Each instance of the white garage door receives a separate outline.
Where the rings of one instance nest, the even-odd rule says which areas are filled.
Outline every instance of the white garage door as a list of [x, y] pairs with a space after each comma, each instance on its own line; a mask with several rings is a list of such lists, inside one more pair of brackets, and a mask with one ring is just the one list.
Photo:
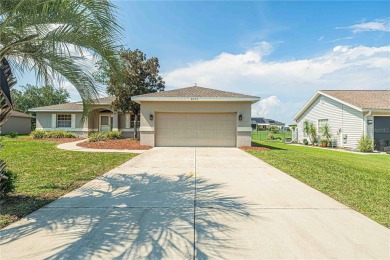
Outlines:
[[155, 132], [156, 146], [211, 146], [232, 147], [236, 146], [236, 113], [156, 113]]

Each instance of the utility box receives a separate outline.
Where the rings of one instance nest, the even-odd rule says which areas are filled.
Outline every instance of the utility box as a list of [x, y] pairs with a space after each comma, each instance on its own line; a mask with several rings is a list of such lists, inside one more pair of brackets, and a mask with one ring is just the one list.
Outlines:
[[342, 136], [343, 140], [343, 143], [346, 144], [347, 142], [347, 134], [343, 134]]

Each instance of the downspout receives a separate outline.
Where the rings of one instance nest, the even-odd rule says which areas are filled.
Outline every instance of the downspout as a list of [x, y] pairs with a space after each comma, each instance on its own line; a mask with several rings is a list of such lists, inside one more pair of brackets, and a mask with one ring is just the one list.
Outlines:
[[369, 112], [364, 116], [364, 125], [363, 134], [365, 137], [368, 133], [368, 130], [367, 117], [371, 116], [372, 112], [372, 110], [367, 111]]

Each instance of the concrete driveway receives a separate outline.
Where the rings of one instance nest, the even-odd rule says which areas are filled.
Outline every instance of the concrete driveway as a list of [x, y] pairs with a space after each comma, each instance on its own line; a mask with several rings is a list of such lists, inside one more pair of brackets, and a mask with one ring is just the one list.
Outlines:
[[1, 231], [0, 255], [2, 259], [106, 259], [110, 258], [139, 259], [192, 259], [223, 258], [227, 259], [318, 258], [360, 259], [366, 258], [389, 259], [389, 247], [390, 231], [384, 227], [250, 155], [236, 148], [155, 148], [140, 155], [101, 177], [72, 192]]

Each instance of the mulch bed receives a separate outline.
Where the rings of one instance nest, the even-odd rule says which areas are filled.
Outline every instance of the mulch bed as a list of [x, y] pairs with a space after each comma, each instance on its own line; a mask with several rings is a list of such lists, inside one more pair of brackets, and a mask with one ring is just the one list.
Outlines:
[[82, 137], [76, 138], [42, 138], [34, 139], [30, 137], [25, 137], [27, 138], [19, 138], [17, 139], [25, 140], [42, 141], [50, 141], [60, 143], [64, 143], [73, 142], [85, 139], [86, 138], [80, 138]]
[[152, 147], [144, 145], [140, 145], [139, 141], [138, 140], [130, 139], [119, 139], [115, 140], [111, 140], [96, 142], [88, 142], [88, 141], [77, 144], [77, 146], [88, 148], [99, 149], [109, 149], [128, 150], [147, 150], [151, 148], [153, 148]]
[[264, 151], [269, 151], [270, 149], [265, 147], [249, 146], [245, 146], [243, 147], [239, 147], [243, 150], [249, 150]]

